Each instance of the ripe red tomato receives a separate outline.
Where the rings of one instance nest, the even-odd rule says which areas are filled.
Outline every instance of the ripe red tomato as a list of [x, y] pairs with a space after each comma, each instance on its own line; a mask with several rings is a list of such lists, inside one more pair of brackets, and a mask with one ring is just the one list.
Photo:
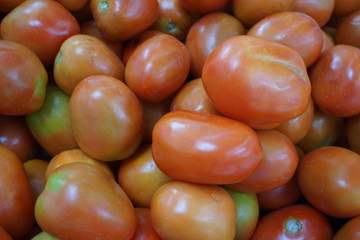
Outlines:
[[13, 240], [13, 239], [9, 234], [4, 228], [0, 226], [0, 238], [3, 240]]
[[261, 218], [254, 234], [251, 239], [254, 240], [272, 239], [291, 240], [307, 239], [320, 240], [331, 240], [333, 235], [332, 227], [327, 217], [311, 206], [307, 205], [293, 205], [271, 212]]
[[20, 4], [26, 0], [1, 0], [0, 3], [0, 12], [3, 13], [8, 13]]
[[57, 1], [49, 0], [28, 0], [20, 4], [16, 9], [16, 11], [12, 11], [3, 18], [1, 25], [1, 35], [3, 39], [16, 42], [28, 47], [30, 49], [38, 56], [45, 66], [51, 66], [54, 62], [55, 57], [59, 50], [62, 43], [70, 36], [80, 33], [80, 28], [78, 23], [71, 13]]
[[352, 150], [360, 154], [360, 138], [358, 137], [360, 134], [360, 114], [349, 118], [348, 119], [346, 122], [346, 135], [349, 145], [351, 149]]
[[228, 0], [180, 0], [181, 5], [185, 8], [192, 12], [199, 14], [204, 14], [212, 12], [219, 11], [230, 1]]
[[213, 185], [206, 185], [176, 181], [164, 185], [155, 192], [151, 202], [150, 213], [151, 220], [155, 230], [162, 240], [168, 240], [182, 239], [193, 240], [227, 240], [234, 239], [235, 234], [236, 216], [236, 207], [234, 202], [226, 190], [219, 186]]
[[336, 233], [333, 239], [331, 240], [342, 240], [347, 239], [351, 240], [351, 239], [355, 240], [355, 239], [359, 238], [360, 234], [360, 216], [356, 216], [356, 217], [349, 219]]
[[167, 113], [156, 123], [153, 132], [152, 153], [154, 161], [159, 168], [167, 175], [174, 179], [198, 183], [211, 184], [226, 184], [238, 182], [244, 179], [253, 173], [259, 165], [262, 157], [262, 151], [258, 137], [254, 131], [246, 125], [240, 122], [217, 115], [191, 111], [178, 110]]
[[336, 30], [335, 36], [335, 40], [336, 44], [345, 44], [360, 48], [360, 10], [358, 10], [347, 16], [346, 17], [339, 25]]
[[90, 0], [55, 0], [57, 1], [61, 4], [67, 9], [70, 11], [79, 11], [86, 7], [90, 2]]
[[150, 209], [148, 208], [135, 208], [135, 212], [137, 220], [137, 226], [136, 230], [134, 234], [131, 238], [130, 240], [161, 240], [160, 238], [154, 229], [151, 222], [150, 213]]
[[216, 109], [226, 116], [245, 123], [250, 126], [257, 129], [266, 129], [273, 128], [288, 120], [292, 119], [302, 114], [306, 109], [309, 103], [311, 87], [304, 62], [298, 53], [294, 50], [284, 45], [268, 40], [257, 37], [249, 36], [237, 36], [229, 39], [220, 44], [208, 58], [203, 69], [202, 78], [205, 90], [212, 101]]
[[296, 0], [296, 3], [294, 9], [293, 7], [293, 11], [301, 12], [306, 14], [313, 18], [318, 24], [321, 28], [322, 27], [329, 21], [335, 6], [335, 0]]
[[356, 0], [335, 0], [335, 4], [333, 12], [334, 17], [335, 16], [346, 16], [359, 9], [360, 7], [360, 1]]
[[35, 200], [43, 190], [46, 182], [45, 175], [48, 165], [48, 161], [43, 160], [39, 159], [31, 159], [23, 163], [23, 165], [28, 179], [31, 185], [32, 190]]

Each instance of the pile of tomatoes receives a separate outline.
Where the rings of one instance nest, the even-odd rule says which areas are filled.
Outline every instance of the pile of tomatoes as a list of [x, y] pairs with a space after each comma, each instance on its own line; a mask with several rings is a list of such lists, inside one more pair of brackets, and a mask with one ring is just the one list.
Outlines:
[[257, 240], [296, 239], [339, 240], [358, 239], [360, 229], [360, 0], [55, 0], [0, 0], [0, 240], [50, 239], [71, 240], [234, 240]]

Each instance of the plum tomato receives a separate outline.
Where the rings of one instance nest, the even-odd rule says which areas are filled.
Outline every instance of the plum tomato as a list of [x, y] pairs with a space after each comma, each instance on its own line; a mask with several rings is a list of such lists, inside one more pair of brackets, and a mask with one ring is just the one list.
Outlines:
[[360, 6], [359, 9], [348, 16], [345, 17], [345, 18], [336, 29], [335, 38], [335, 43], [338, 44], [345, 44], [360, 48]]
[[67, 9], [71, 12], [79, 11], [86, 7], [90, 2], [90, 0], [55, 0], [57, 1]]
[[356, 0], [335, 0], [335, 3], [333, 12], [333, 16], [347, 16], [360, 8], [360, 1]]
[[325, 26], [328, 21], [330, 20], [335, 4], [335, 0], [296, 0], [296, 2], [295, 6], [292, 11], [301, 12], [306, 14], [314, 19], [318, 24], [321, 27]]
[[162, 172], [174, 179], [191, 182], [209, 184], [228, 184], [238, 182], [244, 179], [252, 174], [260, 164], [262, 157], [262, 150], [259, 139], [255, 132], [248, 126], [240, 122], [217, 115], [191, 111], [177, 110], [165, 114], [156, 124], [153, 131], [152, 154], [154, 161]]
[[161, 240], [160, 238], [154, 229], [151, 222], [150, 213], [150, 209], [148, 208], [135, 208], [135, 212], [137, 220], [137, 225], [136, 230], [134, 234], [131, 238], [130, 240]]
[[347, 239], [351, 240], [351, 239], [355, 240], [355, 239], [359, 238], [360, 234], [360, 216], [356, 216], [347, 220], [344, 225], [342, 225], [338, 231], [337, 231], [332, 240], [342, 240]]
[[311, 85], [304, 62], [300, 55], [294, 50], [282, 44], [269, 40], [257, 37], [240, 35], [226, 40], [217, 47], [207, 59], [204, 65], [202, 76], [204, 87], [209, 97], [212, 101], [216, 109], [226, 116], [242, 122], [256, 129], [268, 129], [273, 128], [288, 120], [292, 119], [302, 114], [306, 109], [310, 101]]

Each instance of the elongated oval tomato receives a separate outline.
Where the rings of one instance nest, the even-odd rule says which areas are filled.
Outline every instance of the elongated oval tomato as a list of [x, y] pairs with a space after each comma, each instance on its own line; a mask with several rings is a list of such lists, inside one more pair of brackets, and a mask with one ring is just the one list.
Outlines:
[[160, 169], [166, 174], [174, 179], [198, 183], [211, 184], [224, 184], [238, 182], [242, 180], [254, 172], [260, 163], [262, 155], [262, 149], [258, 138], [255, 132], [246, 125], [240, 122], [217, 115], [188, 111], [182, 111], [178, 110], [165, 114], [157, 123], [154, 128], [153, 133], [152, 153], [155, 162]]

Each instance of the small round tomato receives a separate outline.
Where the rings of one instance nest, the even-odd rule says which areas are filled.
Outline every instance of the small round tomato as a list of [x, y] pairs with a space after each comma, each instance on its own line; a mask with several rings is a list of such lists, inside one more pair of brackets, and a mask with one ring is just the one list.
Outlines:
[[357, 216], [350, 219], [343, 225], [340, 228], [336, 233], [333, 239], [331, 240], [342, 240], [347, 239], [352, 240], [358, 239], [360, 235], [360, 216]]
[[49, 0], [27, 0], [18, 6], [15, 11], [12, 11], [3, 18], [1, 25], [1, 35], [3, 39], [19, 43], [29, 48], [38, 56], [45, 66], [51, 66], [54, 62], [55, 57], [59, 50], [62, 43], [70, 36], [80, 33], [80, 28], [78, 23], [71, 13], [57, 1]]
[[70, 110], [70, 117], [76, 141], [81, 149], [89, 156], [96, 159], [106, 161], [114, 161], [127, 158], [135, 152], [142, 140], [144, 129], [144, 124], [143, 111], [140, 102], [134, 93], [120, 80], [107, 75], [92, 75], [81, 81], [76, 87], [71, 95], [69, 104]]
[[336, 29], [335, 38], [335, 43], [338, 44], [345, 44], [360, 48], [360, 10], [354, 12], [345, 18]]
[[161, 171], [172, 178], [178, 180], [208, 184], [228, 184], [241, 181], [253, 173], [259, 165], [262, 157], [262, 150], [259, 139], [255, 132], [248, 126], [240, 122], [217, 115], [191, 111], [180, 110], [170, 112], [164, 115], [156, 124], [153, 131], [152, 154], [154, 161]]
[[204, 16], [195, 22], [191, 27], [187, 35], [185, 43], [186, 46], [189, 51], [191, 64], [191, 73], [196, 77], [201, 77], [203, 66], [207, 58], [214, 50], [220, 43], [229, 38], [234, 36], [244, 34], [245, 32], [244, 26], [242, 24], [238, 19], [228, 14], [221, 12], [214, 12], [216, 13], [211, 13]]
[[90, 0], [91, 11], [94, 19], [101, 32], [103, 32], [105, 37], [113, 41], [122, 41], [129, 40], [147, 29], [155, 22], [159, 15], [159, 5], [157, 0]]
[[267, 214], [261, 218], [254, 234], [251, 239], [254, 240], [272, 239], [291, 240], [307, 239], [320, 240], [331, 240], [333, 235], [332, 227], [326, 216], [314, 208], [308, 205], [292, 205], [287, 207], [279, 209]]
[[190, 70], [190, 59], [188, 51], [183, 43], [174, 37], [165, 34], [151, 37], [136, 48], [129, 58], [125, 68], [125, 82], [134, 93], [142, 100], [150, 102], [157, 102], [162, 101], [168, 98], [178, 90], [185, 81]]
[[303, 60], [297, 52], [289, 47], [276, 42], [252, 36], [236, 36], [226, 40], [216, 48], [213, 52], [207, 59], [204, 65], [202, 76], [204, 87], [209, 97], [212, 101], [216, 109], [226, 116], [245, 123], [253, 128], [260, 129], [266, 129], [273, 128], [279, 125], [283, 122], [294, 118], [302, 114], [306, 109], [310, 100], [311, 85], [307, 73], [306, 67]]
[[306, 154], [301, 158], [297, 172], [297, 177], [299, 186], [302, 193], [311, 204], [326, 214], [334, 217], [343, 218], [348, 218], [356, 216], [360, 214], [360, 204], [358, 200], [360, 196], [360, 178], [359, 174], [360, 168], [360, 155], [348, 149], [334, 146], [329, 146], [316, 149]]
[[164, 185], [155, 192], [151, 202], [150, 215], [153, 226], [161, 239], [166, 240], [184, 239], [189, 240], [230, 240], [234, 239], [236, 222], [236, 207], [233, 200], [226, 190], [219, 186], [213, 185], [206, 185], [175, 181]]
[[360, 138], [358, 137], [360, 134], [360, 114], [349, 118], [348, 119], [346, 122], [346, 136], [351, 149], [356, 152], [360, 154]]
[[48, 161], [47, 161], [40, 159], [30, 159], [23, 164], [29, 181], [31, 185], [34, 197], [36, 199], [43, 190], [45, 185], [46, 180], [45, 177], [45, 173], [48, 166]]
[[317, 22], [320, 27], [324, 26], [330, 19], [331, 16], [335, 5], [335, 0], [296, 0], [296, 3], [294, 9], [293, 7], [293, 11], [305, 13], [311, 17]]
[[0, 79], [1, 77], [0, 86], [0, 114], [9, 115], [24, 115], [32, 113], [38, 110], [44, 102], [46, 86], [48, 80], [48, 76], [44, 66], [36, 55], [28, 48], [20, 44], [13, 42], [4, 40], [0, 40]]
[[134, 234], [131, 238], [130, 240], [161, 240], [160, 238], [154, 229], [151, 222], [150, 213], [150, 209], [146, 208], [135, 208], [135, 212], [137, 220], [137, 226], [136, 230]]

